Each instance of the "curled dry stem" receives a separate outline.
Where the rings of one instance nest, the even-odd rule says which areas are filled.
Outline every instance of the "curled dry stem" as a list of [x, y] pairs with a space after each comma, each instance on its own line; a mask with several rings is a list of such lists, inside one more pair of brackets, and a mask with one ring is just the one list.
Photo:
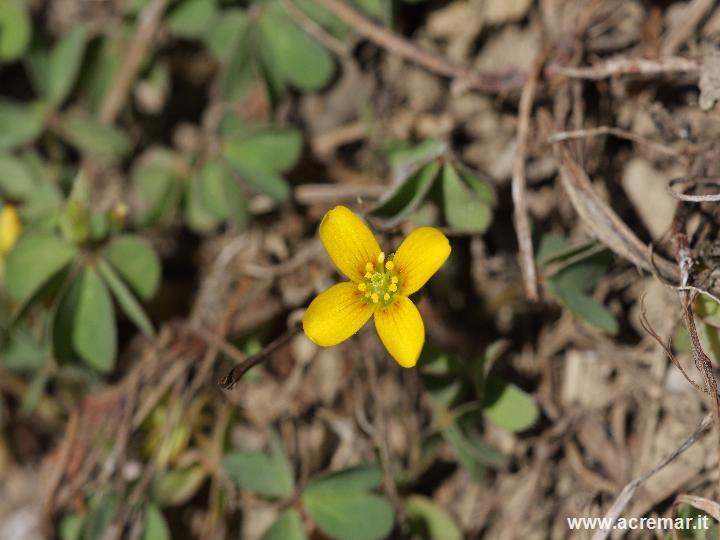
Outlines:
[[[689, 290], [680, 290], [679, 294], [683, 311], [683, 320], [690, 336], [693, 357], [696, 367], [703, 377], [706, 392], [712, 399], [712, 412], [717, 429], [718, 441], [717, 445], [718, 457], [718, 466], [720, 466], [720, 397], [717, 392], [718, 387], [711, 360], [704, 351], [696, 327], [692, 305], [692, 296]], [[672, 237], [676, 260], [680, 271], [680, 281], [683, 288], [691, 285], [691, 272], [694, 262], [686, 230], [687, 220], [689, 212], [688, 204], [681, 200], [677, 206], [672, 225]]]
[[232, 389], [247, 372], [252, 368], [268, 359], [271, 355], [288, 342], [302, 330], [299, 324], [292, 327], [279, 337], [267, 345], [259, 352], [246, 358], [240, 363], [231, 369], [218, 383], [221, 388], [227, 390]]

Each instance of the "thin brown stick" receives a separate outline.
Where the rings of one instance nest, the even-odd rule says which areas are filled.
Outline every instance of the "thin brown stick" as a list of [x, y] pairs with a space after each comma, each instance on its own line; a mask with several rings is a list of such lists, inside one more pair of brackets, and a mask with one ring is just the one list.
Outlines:
[[641, 311], [639, 321], [643, 329], [661, 346], [672, 363], [676, 366], [687, 381], [694, 387], [701, 392], [705, 392], [705, 390], [693, 380], [689, 376], [682, 366], [672, 350], [672, 343], [669, 339], [666, 344], [651, 325], [647, 317], [647, 313], [645, 303], [645, 295], [643, 294], [640, 301], [640, 307]]
[[519, 105], [516, 153], [512, 178], [512, 195], [514, 207], [514, 218], [516, 233], [518, 239], [519, 255], [525, 293], [528, 298], [533, 301], [538, 301], [537, 274], [534, 261], [533, 249], [528, 216], [528, 206], [526, 196], [526, 184], [525, 165], [531, 113], [539, 77], [548, 52], [547, 50], [543, 50], [536, 56], [527, 80], [522, 91]]
[[78, 409], [73, 409], [69, 417], [65, 434], [57, 452], [55, 462], [48, 477], [47, 485], [44, 491], [44, 497], [42, 503], [42, 507], [43, 529], [49, 533], [53, 515], [56, 506], [55, 503], [58, 489], [65, 474], [66, 468], [70, 458], [71, 452], [76, 442], [80, 420]]
[[564, 131], [553, 134], [548, 140], [552, 144], [568, 140], [604, 135], [612, 135], [616, 137], [629, 140], [641, 144], [658, 153], [675, 157], [682, 155], [682, 152], [671, 147], [650, 141], [634, 133], [618, 128], [610, 126], [599, 126], [594, 128], [590, 128], [571, 131]]
[[513, 70], [502, 73], [481, 73], [466, 67], [455, 64], [440, 56], [420, 48], [398, 35], [374, 23], [364, 15], [341, 0], [320, 0], [321, 4], [351, 26], [360, 34], [379, 46], [405, 59], [423, 67], [437, 74], [450, 78], [462, 88], [491, 93], [500, 93], [521, 88], [526, 81], [526, 74]]
[[553, 146], [559, 163], [562, 184], [574, 208], [584, 223], [590, 234], [601, 241], [617, 254], [643, 269], [651, 272], [655, 270], [665, 279], [674, 283], [678, 281], [678, 265], [656, 255], [651, 258], [649, 249], [601, 198], [595, 192], [586, 173], [577, 162], [573, 160], [565, 142]]
[[674, 54], [681, 48], [683, 44], [694, 36], [696, 28], [707, 15], [710, 10], [715, 4], [715, 0], [692, 0], [686, 3], [680, 15], [680, 23], [672, 25], [672, 29], [667, 34], [661, 50], [661, 54], [666, 55], [670, 55]]
[[231, 344], [221, 337], [210, 331], [202, 327], [196, 326], [188, 323], [184, 325], [186, 329], [194, 334], [214, 348], [219, 350], [238, 363], [242, 363], [247, 358], [244, 354]]
[[[704, 351], [697, 331], [692, 306], [692, 298], [688, 290], [680, 290], [679, 294], [683, 311], [683, 319], [690, 336], [693, 356], [696, 367], [702, 376], [705, 384], [705, 392], [710, 395], [712, 402], [712, 412], [714, 417], [718, 439], [717, 449], [718, 455], [718, 464], [720, 468], [720, 398], [711, 360]], [[680, 281], [683, 288], [691, 284], [691, 271], [694, 263], [687, 233], [688, 205], [680, 201], [677, 206], [672, 225], [672, 237], [676, 260], [680, 271]]]
[[[647, 470], [638, 477], [626, 485], [620, 493], [611, 507], [605, 515], [604, 519], [609, 519], [614, 523], [629, 503], [637, 490], [642, 484], [677, 458], [699, 440], [712, 425], [713, 420], [712, 415], [708, 414], [703, 419], [700, 424], [692, 434], [684, 440], [682, 444], [657, 465], [651, 469]], [[612, 529], [598, 529], [592, 537], [592, 540], [605, 540]]]
[[697, 58], [679, 57], [670, 57], [654, 60], [622, 57], [610, 59], [587, 67], [567, 67], [555, 64], [548, 67], [550, 74], [558, 74], [573, 78], [599, 80], [617, 76], [634, 76], [649, 77], [683, 73], [699, 77], [700, 71], [700, 62]]
[[267, 345], [259, 352], [246, 358], [239, 364], [232, 368], [218, 383], [220, 387], [226, 390], [232, 389], [244, 375], [248, 371], [266, 360], [276, 351], [284, 345], [300, 332], [301, 328], [299, 324], [287, 330], [287, 331], [279, 337]]
[[720, 201], [720, 194], [702, 194], [698, 195], [679, 192], [672, 189], [679, 184], [689, 184], [693, 186], [702, 185], [712, 185], [716, 187], [720, 187], [720, 178], [684, 177], [670, 180], [668, 183], [667, 188], [668, 193], [675, 198], [681, 201], [690, 202], [716, 202]]
[[99, 118], [101, 122], [108, 124], [113, 123], [127, 98], [131, 86], [137, 74], [161, 22], [168, 0], [153, 0], [140, 14], [136, 33], [128, 49], [121, 67], [113, 81], [100, 109]]

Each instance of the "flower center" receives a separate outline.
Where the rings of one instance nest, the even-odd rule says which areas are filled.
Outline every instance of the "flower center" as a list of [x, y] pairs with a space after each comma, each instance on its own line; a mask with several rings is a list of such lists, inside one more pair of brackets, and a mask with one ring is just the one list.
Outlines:
[[385, 307], [391, 304], [397, 298], [400, 285], [400, 280], [395, 270], [395, 265], [391, 258], [385, 260], [385, 254], [381, 252], [376, 261], [367, 261], [365, 268], [366, 272], [363, 279], [358, 285], [358, 290], [364, 293], [364, 300], [370, 304], [374, 304]]

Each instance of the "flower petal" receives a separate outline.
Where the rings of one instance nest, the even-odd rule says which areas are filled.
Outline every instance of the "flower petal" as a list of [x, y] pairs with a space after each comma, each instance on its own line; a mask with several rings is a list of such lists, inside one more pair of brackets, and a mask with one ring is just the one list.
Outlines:
[[309, 306], [303, 318], [303, 326], [306, 336], [318, 346], [331, 346], [340, 343], [355, 333], [365, 324], [372, 314], [376, 307], [362, 301], [362, 294], [351, 281], [334, 285], [316, 297]]
[[412, 301], [406, 297], [401, 296], [387, 308], [376, 310], [374, 320], [376, 329], [381, 340], [389, 352], [400, 365], [407, 368], [412, 367], [416, 364], [424, 343], [425, 335], [424, 325], [418, 310]]
[[380, 247], [372, 232], [358, 216], [344, 206], [337, 206], [325, 215], [320, 225], [320, 237], [330, 257], [341, 272], [355, 282], [361, 281], [365, 272], [365, 267], [368, 262], [376, 260], [380, 252]]
[[449, 256], [451, 249], [449, 242], [446, 236], [438, 230], [432, 227], [420, 227], [412, 232], [400, 245], [393, 260], [398, 274], [402, 281], [402, 294], [409, 295], [420, 289], [443, 264]]

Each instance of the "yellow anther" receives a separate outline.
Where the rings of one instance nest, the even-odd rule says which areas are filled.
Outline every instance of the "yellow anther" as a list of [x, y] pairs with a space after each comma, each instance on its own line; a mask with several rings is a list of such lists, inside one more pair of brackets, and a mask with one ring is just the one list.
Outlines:
[[391, 283], [393, 284], [397, 284], [399, 280], [400, 279], [396, 276], [393, 276], [391, 279]]
[[386, 301], [390, 300], [390, 295], [387, 293], [385, 293], [383, 297], [383, 300]]
[[371, 298], [373, 303], [378, 303], [379, 299], [379, 297], [377, 293], [372, 293]]
[[370, 279], [372, 277], [372, 273], [370, 272], [366, 272], [366, 274], [364, 276], [365, 279]]
[[383, 263], [385, 259], [385, 255], [384, 252], [380, 252], [377, 259], [378, 263], [381, 264]]
[[385, 267], [388, 271], [392, 271], [394, 267], [394, 265], [393, 261], [388, 261], [385, 263]]
[[363, 292], [366, 291], [367, 287], [365, 283], [359, 283], [357, 286], [358, 290]]
[[397, 285], [398, 284], [393, 283], [387, 288], [392, 292], [396, 292], [398, 288]]
[[374, 264], [371, 262], [367, 262], [365, 268], [367, 272], [372, 272], [374, 269]]

